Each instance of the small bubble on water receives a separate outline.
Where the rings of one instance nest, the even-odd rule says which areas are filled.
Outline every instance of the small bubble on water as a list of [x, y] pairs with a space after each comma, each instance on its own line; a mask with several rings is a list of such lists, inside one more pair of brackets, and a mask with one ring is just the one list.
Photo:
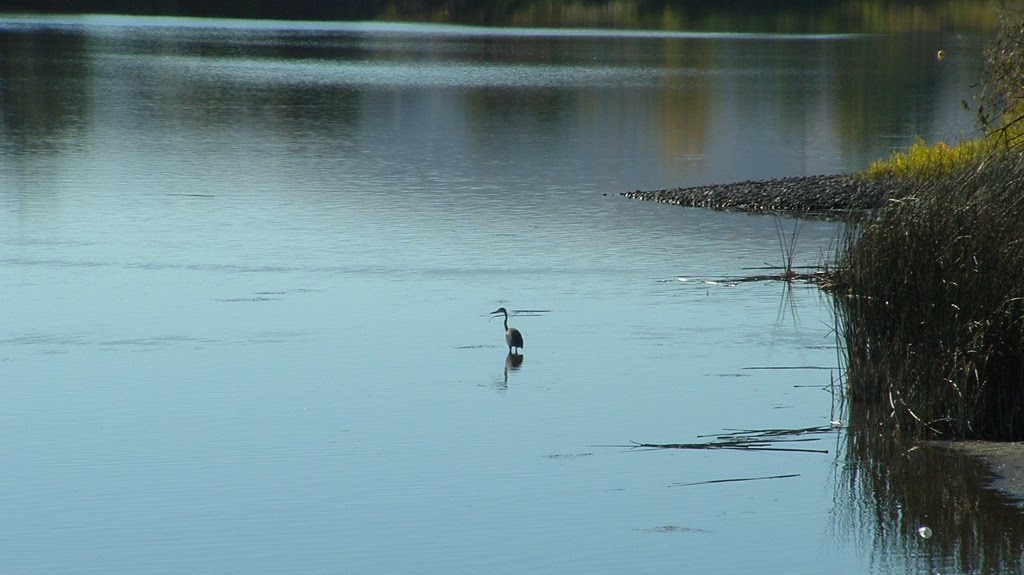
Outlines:
[[930, 527], [926, 526], [920, 526], [917, 531], [918, 535], [924, 539], [930, 539], [933, 533]]

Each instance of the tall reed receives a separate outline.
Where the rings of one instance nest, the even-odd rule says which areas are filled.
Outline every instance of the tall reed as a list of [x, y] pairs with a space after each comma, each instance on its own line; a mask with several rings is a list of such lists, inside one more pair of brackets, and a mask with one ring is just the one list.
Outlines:
[[916, 436], [967, 437], [1011, 440], [1024, 438], [1024, 161], [1019, 154], [1003, 152], [931, 177], [890, 180], [890, 199], [867, 220], [852, 228], [842, 245], [833, 281], [841, 339], [846, 347], [848, 392], [852, 400], [881, 403], [900, 427]]

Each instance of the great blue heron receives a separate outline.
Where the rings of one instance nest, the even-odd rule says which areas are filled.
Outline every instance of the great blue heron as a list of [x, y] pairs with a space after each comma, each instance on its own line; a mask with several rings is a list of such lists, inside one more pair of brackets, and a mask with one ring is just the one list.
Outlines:
[[508, 326], [508, 311], [503, 307], [501, 307], [491, 313], [491, 315], [500, 314], [504, 314], [505, 339], [509, 349], [509, 353], [513, 354], [513, 348], [515, 348], [517, 355], [519, 349], [524, 347], [523, 338], [519, 330]]

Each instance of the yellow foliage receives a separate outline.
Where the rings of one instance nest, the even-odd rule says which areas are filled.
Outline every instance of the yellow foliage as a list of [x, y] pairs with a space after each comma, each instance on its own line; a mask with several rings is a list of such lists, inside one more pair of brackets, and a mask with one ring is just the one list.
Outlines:
[[889, 177], [912, 178], [925, 178], [946, 175], [958, 168], [979, 162], [982, 158], [992, 153], [998, 147], [996, 142], [992, 137], [976, 140], [966, 140], [951, 146], [941, 141], [934, 144], [929, 144], [919, 137], [906, 151], [895, 151], [889, 158], [873, 162], [864, 174], [870, 178], [883, 179]]

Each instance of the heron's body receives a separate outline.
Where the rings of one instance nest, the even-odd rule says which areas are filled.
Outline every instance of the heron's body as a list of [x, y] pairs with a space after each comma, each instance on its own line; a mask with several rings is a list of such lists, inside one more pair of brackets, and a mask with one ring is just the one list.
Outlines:
[[506, 342], [509, 347], [511, 352], [513, 348], [519, 349], [524, 347], [522, 334], [515, 328], [507, 328], [505, 335]]
[[504, 307], [500, 307], [491, 314], [496, 314], [500, 313], [504, 315], [505, 341], [509, 348], [509, 353], [512, 354], [514, 348], [517, 355], [519, 350], [524, 347], [523, 337], [519, 329], [508, 327], [508, 315], [507, 311]]

